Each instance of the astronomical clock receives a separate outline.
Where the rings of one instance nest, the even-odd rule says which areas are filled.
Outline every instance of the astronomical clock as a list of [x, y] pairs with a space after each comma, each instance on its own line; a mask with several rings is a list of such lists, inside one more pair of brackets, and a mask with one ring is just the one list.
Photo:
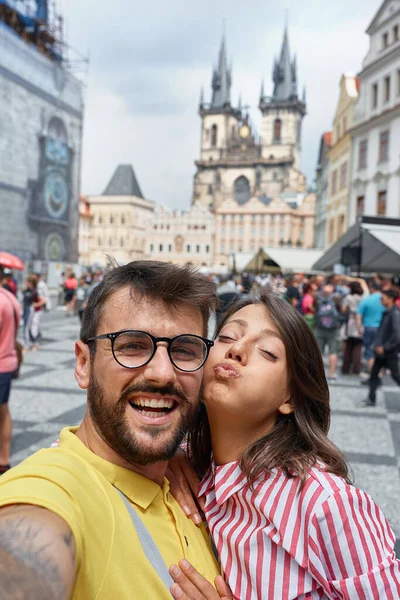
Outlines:
[[71, 149], [68, 144], [67, 133], [63, 122], [58, 118], [53, 118], [49, 124], [47, 135], [42, 136], [39, 141], [40, 145], [40, 153], [39, 176], [37, 181], [31, 183], [31, 204], [29, 214], [30, 227], [39, 234], [39, 258], [43, 260], [60, 261], [65, 260], [69, 253], [69, 237], [68, 232], [70, 213], [71, 189], [71, 170], [73, 157]]

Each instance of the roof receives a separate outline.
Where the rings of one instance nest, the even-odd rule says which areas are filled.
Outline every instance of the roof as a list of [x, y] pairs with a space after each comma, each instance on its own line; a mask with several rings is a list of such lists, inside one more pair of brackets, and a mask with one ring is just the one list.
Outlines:
[[281, 50], [280, 59], [274, 61], [273, 76], [274, 85], [273, 96], [273, 100], [287, 100], [297, 96], [297, 74], [296, 59], [291, 60], [289, 47], [289, 43], [287, 27], [285, 27]]
[[222, 38], [217, 69], [213, 73], [212, 88], [213, 90], [211, 106], [215, 108], [222, 108], [227, 105], [230, 105], [231, 72], [227, 65], [227, 61], [225, 45], [225, 35]]
[[[362, 241], [362, 262], [360, 270], [365, 273], [381, 272], [386, 273], [399, 273], [400, 269], [400, 220], [396, 219], [373, 217], [363, 217], [362, 222], [354, 225], [326, 251], [314, 265], [314, 270], [332, 271], [335, 264], [341, 264], [342, 258], [342, 249], [359, 246], [360, 236]], [[358, 265], [353, 265], [353, 269], [358, 270]]]
[[332, 133], [331, 131], [329, 132], [325, 132], [323, 135], [324, 140], [325, 144], [329, 147], [331, 146], [332, 138]]
[[145, 199], [144, 198], [135, 175], [132, 165], [119, 165], [115, 171], [103, 194], [106, 196], [134, 196]]

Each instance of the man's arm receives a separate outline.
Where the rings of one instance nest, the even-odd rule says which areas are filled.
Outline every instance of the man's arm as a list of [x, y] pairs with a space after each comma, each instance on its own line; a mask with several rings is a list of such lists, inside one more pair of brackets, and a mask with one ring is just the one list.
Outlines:
[[76, 550], [74, 538], [70, 529], [63, 519], [46, 509], [29, 505], [14, 505], [0, 509], [0, 600], [66, 600], [70, 597], [75, 579], [76, 569]]

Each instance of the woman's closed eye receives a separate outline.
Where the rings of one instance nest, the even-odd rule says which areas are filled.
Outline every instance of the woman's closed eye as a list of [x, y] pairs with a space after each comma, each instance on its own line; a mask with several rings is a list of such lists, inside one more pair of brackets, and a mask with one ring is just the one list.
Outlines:
[[262, 352], [262, 353], [267, 355], [270, 358], [276, 361], [277, 359], [278, 361], [278, 356], [271, 352], [261, 348], [258, 349]]

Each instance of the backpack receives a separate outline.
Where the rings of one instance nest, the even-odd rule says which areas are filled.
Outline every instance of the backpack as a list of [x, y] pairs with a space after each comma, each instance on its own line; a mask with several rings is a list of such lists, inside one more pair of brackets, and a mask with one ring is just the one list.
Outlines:
[[339, 312], [334, 301], [332, 297], [326, 298], [320, 298], [318, 304], [316, 315], [316, 324], [318, 328], [328, 330], [333, 330], [339, 327], [340, 321], [340, 317]]

